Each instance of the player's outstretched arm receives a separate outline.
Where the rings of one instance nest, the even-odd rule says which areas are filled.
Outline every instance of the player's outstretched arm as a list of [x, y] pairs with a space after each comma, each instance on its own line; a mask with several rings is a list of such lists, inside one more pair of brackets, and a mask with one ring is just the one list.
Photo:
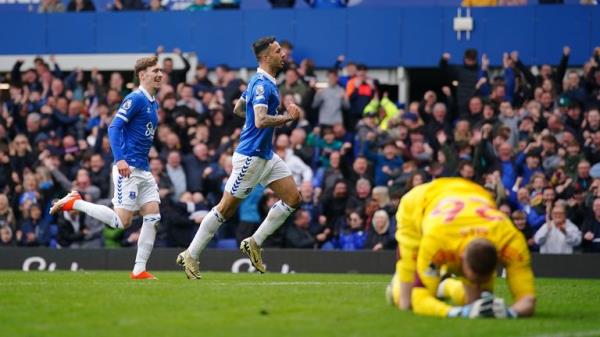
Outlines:
[[246, 114], [246, 100], [242, 98], [241, 98], [239, 99], [238, 99], [235, 105], [233, 110], [234, 114], [241, 118], [244, 118], [245, 120]]
[[255, 126], [258, 128], [276, 127], [282, 125], [286, 123], [294, 120], [298, 118], [299, 112], [295, 110], [290, 110], [289, 114], [285, 115], [277, 115], [273, 116], [268, 114], [268, 107], [265, 105], [254, 105], [255, 122]]

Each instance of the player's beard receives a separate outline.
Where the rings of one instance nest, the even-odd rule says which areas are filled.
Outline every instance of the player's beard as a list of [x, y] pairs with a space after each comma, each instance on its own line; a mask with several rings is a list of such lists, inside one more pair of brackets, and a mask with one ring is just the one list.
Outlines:
[[273, 62], [273, 64], [271, 64], [271, 71], [272, 71], [274, 76], [277, 77], [280, 73], [285, 67], [285, 59], [284, 61], [283, 59], [278, 62]]

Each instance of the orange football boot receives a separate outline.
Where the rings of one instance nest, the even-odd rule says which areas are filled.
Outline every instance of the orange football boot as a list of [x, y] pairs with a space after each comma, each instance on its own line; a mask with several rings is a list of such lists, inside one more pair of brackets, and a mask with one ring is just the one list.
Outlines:
[[76, 200], [82, 200], [82, 198], [78, 191], [71, 191], [71, 192], [61, 199], [55, 202], [52, 206], [49, 212], [51, 215], [55, 214], [59, 211], [69, 211], [73, 209], [73, 206]]
[[157, 280], [157, 278], [150, 273], [146, 271], [144, 271], [136, 275], [133, 274], [133, 271], [130, 275], [131, 280], [132, 279], [139, 280], [149, 279], [150, 280]]

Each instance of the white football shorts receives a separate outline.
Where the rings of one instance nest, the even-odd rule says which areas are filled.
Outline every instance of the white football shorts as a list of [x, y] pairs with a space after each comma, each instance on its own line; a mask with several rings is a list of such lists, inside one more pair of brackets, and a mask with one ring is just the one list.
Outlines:
[[160, 203], [159, 190], [156, 182], [151, 172], [131, 167], [131, 173], [128, 179], [119, 175], [116, 165], [113, 165], [112, 176], [114, 187], [114, 195], [112, 202], [115, 208], [122, 208], [131, 211], [138, 211], [144, 204], [154, 201]]
[[246, 198], [258, 183], [266, 187], [272, 182], [292, 175], [291, 171], [282, 159], [278, 155], [274, 153], [272, 158], [268, 160], [255, 156], [247, 156], [234, 152], [232, 159], [232, 164], [233, 168], [232, 173], [228, 179], [224, 189], [235, 197], [241, 199]]

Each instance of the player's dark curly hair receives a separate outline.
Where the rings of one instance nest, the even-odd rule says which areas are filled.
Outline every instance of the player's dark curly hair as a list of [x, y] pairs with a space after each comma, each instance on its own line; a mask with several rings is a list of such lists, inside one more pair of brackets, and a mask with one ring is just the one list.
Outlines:
[[482, 276], [491, 274], [496, 269], [498, 261], [497, 251], [494, 245], [488, 239], [478, 238], [473, 240], [467, 245], [465, 253], [465, 259], [471, 270], [477, 274]]
[[257, 60], [260, 60], [260, 57], [263, 52], [268, 49], [268, 48], [272, 43], [276, 41], [275, 37], [271, 36], [266, 36], [268, 37], [263, 37], [258, 39], [254, 42], [252, 47], [254, 53]]

